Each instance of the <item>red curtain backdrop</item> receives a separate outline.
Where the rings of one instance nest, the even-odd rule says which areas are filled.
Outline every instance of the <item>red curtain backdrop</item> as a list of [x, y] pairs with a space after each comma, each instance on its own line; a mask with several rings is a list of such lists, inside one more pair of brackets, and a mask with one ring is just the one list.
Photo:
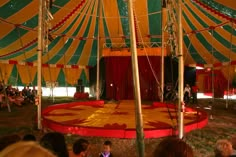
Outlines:
[[[224, 76], [221, 70], [214, 70], [214, 88], [214, 96], [217, 97], [223, 97], [225, 89], [226, 91], [227, 89], [227, 85], [228, 81], [227, 80]], [[200, 86], [202, 86], [202, 92], [206, 93], [207, 92], [212, 92], [212, 72], [213, 71], [204, 69], [202, 70], [197, 70], [196, 76], [198, 81], [198, 77], [199, 79], [202, 75], [203, 77], [203, 82], [198, 82]]]
[[[119, 57], [106, 57], [105, 59], [106, 77], [106, 98], [109, 99], [121, 100], [122, 99], [134, 99], [133, 86], [132, 68], [131, 57], [129, 56], [121, 56]], [[147, 57], [145, 56], [139, 56], [138, 59], [139, 70], [140, 88], [141, 96], [142, 100], [158, 100], [158, 85], [160, 81], [160, 57], [158, 56]], [[157, 78], [157, 81], [154, 76], [155, 74]]]

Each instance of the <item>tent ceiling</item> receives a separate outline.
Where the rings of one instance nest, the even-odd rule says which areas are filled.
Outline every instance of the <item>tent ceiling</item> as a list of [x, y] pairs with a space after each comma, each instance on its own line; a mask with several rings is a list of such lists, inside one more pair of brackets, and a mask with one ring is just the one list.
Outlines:
[[[83, 66], [92, 66], [96, 64], [97, 52], [97, 37], [99, 31], [100, 41], [100, 48], [106, 43], [116, 44], [121, 43], [129, 47], [129, 34], [127, 4], [126, 0], [118, 0], [114, 1], [108, 0], [101, 0], [102, 4], [100, 18], [100, 24], [98, 28], [98, 0], [54, 0], [50, 10], [54, 18], [50, 23], [50, 33], [51, 41], [47, 40], [48, 44], [48, 52], [43, 53], [43, 63], [50, 64], [62, 64], [71, 65], [75, 64]], [[185, 64], [208, 64], [232, 61], [236, 60], [236, 6], [234, 0], [184, 0], [182, 6], [183, 12], [184, 50]], [[0, 61], [7, 60], [12, 60], [28, 62], [37, 62], [37, 35], [38, 13], [38, 0], [0, 0]], [[161, 4], [161, 0], [139, 0], [134, 2], [135, 29], [136, 31], [137, 42], [161, 42], [161, 29], [162, 25]], [[168, 18], [168, 13], [164, 13]]]

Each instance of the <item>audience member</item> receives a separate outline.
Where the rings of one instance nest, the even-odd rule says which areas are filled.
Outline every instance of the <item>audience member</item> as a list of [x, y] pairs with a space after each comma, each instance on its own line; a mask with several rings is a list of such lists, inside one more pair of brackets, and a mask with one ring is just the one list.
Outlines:
[[[25, 87], [21, 90], [23, 91], [19, 91], [19, 89], [17, 88], [12, 87], [12, 86], [10, 83], [6, 88], [2, 88], [4, 89], [0, 92], [0, 107], [4, 107], [8, 105], [6, 104], [13, 105], [17, 105], [19, 107], [23, 107], [21, 106], [27, 103], [34, 103], [35, 99], [35, 98], [37, 95], [37, 91], [34, 85], [32, 91], [29, 86]], [[0, 89], [1, 87], [1, 81], [0, 83]]]
[[0, 108], [4, 107], [5, 104], [4, 103], [5, 99], [5, 95], [1, 93], [0, 94]]
[[22, 90], [22, 95], [26, 100], [27, 96], [27, 90], [25, 86]]
[[233, 150], [231, 142], [225, 139], [221, 139], [217, 141], [215, 147], [215, 157], [230, 157], [234, 156], [231, 154], [233, 154]]
[[0, 138], [0, 151], [7, 147], [8, 146], [21, 140], [21, 137], [20, 136], [16, 134], [11, 134], [13, 135], [7, 135]]
[[231, 137], [230, 142], [232, 143], [233, 153], [235, 156], [236, 154], [236, 136], [235, 135]]
[[156, 148], [154, 152], [153, 157], [192, 157], [194, 156], [192, 148], [185, 142], [182, 140], [177, 138], [171, 137], [167, 137], [159, 143], [159, 144]]
[[49, 151], [42, 147], [38, 144], [35, 142], [31, 142], [21, 141], [23, 142], [18, 142], [7, 147], [2, 151], [0, 153], [0, 157], [57, 157], [54, 155]]
[[66, 144], [64, 135], [58, 132], [51, 132], [47, 133], [41, 138], [40, 143], [43, 147], [49, 149], [47, 150], [51, 150], [57, 157], [69, 157], [69, 155]]
[[36, 141], [36, 137], [32, 134], [26, 134], [24, 135], [22, 140], [25, 141]]
[[86, 140], [81, 138], [77, 140], [76, 140], [73, 145], [73, 154], [77, 157], [88, 157], [89, 142]]
[[184, 90], [184, 99], [185, 103], [188, 103], [190, 99], [191, 95], [191, 88], [188, 83], [187, 85], [186, 83]]
[[111, 152], [111, 148], [112, 144], [111, 141], [105, 141], [103, 145], [103, 152], [101, 152], [100, 157], [113, 157], [112, 153]]
[[4, 82], [2, 81], [0, 81], [0, 92], [3, 92], [4, 88]]

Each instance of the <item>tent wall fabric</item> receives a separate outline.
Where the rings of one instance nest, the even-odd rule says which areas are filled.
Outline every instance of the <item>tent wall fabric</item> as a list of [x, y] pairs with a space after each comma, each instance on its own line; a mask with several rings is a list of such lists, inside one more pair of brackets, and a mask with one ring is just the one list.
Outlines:
[[[84, 83], [84, 85], [88, 85], [89, 75], [89, 68], [84, 67], [72, 66], [65, 66], [50, 65], [44, 64], [42, 68], [42, 74], [43, 82], [54, 83], [58, 86], [66, 87], [67, 86], [73, 86], [77, 85], [77, 81], [78, 79], [82, 79]], [[2, 74], [2, 78], [0, 78], [2, 81], [3, 79], [5, 84], [10, 84], [16, 86], [36, 86], [37, 84], [37, 67], [32, 64], [28, 65], [23, 65], [19, 64], [16, 62], [9, 62], [7, 63], [0, 63], [0, 67]], [[43, 83], [44, 87], [47, 83]]]

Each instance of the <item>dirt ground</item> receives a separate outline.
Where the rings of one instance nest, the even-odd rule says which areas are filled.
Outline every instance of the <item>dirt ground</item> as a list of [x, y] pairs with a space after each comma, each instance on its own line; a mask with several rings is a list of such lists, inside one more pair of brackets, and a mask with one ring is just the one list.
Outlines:
[[[190, 144], [194, 150], [195, 157], [212, 157], [214, 154], [214, 146], [215, 142], [219, 139], [231, 139], [236, 136], [236, 101], [230, 100], [228, 104], [228, 109], [226, 109], [226, 101], [222, 99], [214, 99], [214, 104], [212, 99], [200, 99], [199, 102], [199, 107], [203, 109], [208, 113], [209, 117], [209, 122], [207, 126], [201, 129], [198, 129], [185, 134], [184, 138], [186, 142]], [[27, 104], [21, 107], [11, 106], [11, 112], [8, 112], [7, 108], [0, 109], [0, 137], [6, 135], [13, 134], [17, 134], [21, 136], [27, 133], [31, 133], [35, 134], [38, 140], [45, 133], [42, 131], [38, 131], [35, 121], [37, 110], [36, 106], [31, 104]], [[102, 143], [108, 139], [112, 141], [113, 145], [113, 154], [118, 157], [121, 156], [129, 157], [133, 157], [137, 156], [137, 143], [135, 139], [119, 139], [109, 138], [87, 137], [82, 137], [88, 140], [91, 144], [91, 156], [94, 157], [98, 156], [98, 154], [102, 149]], [[152, 153], [156, 146], [160, 141], [162, 139], [145, 139], [145, 157], [152, 157]], [[81, 137], [74, 135], [65, 135], [68, 144], [69, 150], [74, 140]], [[59, 103], [71, 101], [73, 100], [70, 98], [55, 98], [54, 103]], [[42, 108], [53, 104], [52, 100], [45, 98], [43, 99]], [[212, 110], [207, 109], [203, 108], [208, 106], [212, 106]], [[236, 140], [233, 142], [236, 148]], [[195, 106], [191, 104], [189, 106]]]

